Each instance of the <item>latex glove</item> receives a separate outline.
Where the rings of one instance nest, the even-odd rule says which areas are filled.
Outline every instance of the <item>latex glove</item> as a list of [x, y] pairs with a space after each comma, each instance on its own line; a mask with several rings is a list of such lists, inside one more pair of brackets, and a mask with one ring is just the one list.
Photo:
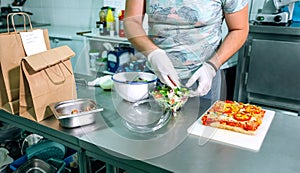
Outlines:
[[206, 95], [209, 91], [210, 90], [212, 85], [212, 81], [217, 72], [217, 68], [212, 65], [208, 63], [203, 63], [203, 64], [191, 77], [186, 84], [186, 87], [191, 87], [197, 80], [198, 82], [198, 86], [196, 90], [192, 91], [190, 91], [190, 97], [201, 96]]
[[172, 88], [174, 88], [178, 86], [180, 86], [179, 78], [175, 69], [173, 65], [165, 51], [161, 49], [157, 49], [153, 51], [148, 55], [148, 60], [154, 72], [160, 80], [162, 82], [166, 84]]

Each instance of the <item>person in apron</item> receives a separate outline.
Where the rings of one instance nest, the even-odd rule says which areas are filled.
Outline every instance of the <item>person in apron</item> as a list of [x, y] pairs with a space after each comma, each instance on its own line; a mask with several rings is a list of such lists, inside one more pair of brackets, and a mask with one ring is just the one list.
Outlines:
[[[213, 90], [215, 99], [220, 97], [221, 80], [219, 68], [235, 53], [239, 50], [246, 40], [249, 31], [248, 16], [248, 0], [127, 0], [126, 4], [124, 24], [126, 36], [133, 46], [147, 57], [150, 67], [162, 82], [172, 87], [184, 86], [191, 89], [190, 96], [200, 96], [210, 95]], [[222, 40], [222, 25], [224, 18], [228, 28], [228, 33], [224, 40]], [[142, 24], [146, 13], [147, 15], [148, 23], [148, 30], [145, 30]]]

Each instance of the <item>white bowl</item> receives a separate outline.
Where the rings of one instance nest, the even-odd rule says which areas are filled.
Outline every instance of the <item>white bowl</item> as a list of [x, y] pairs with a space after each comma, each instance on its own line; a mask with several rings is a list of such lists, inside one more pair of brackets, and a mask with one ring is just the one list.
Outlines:
[[137, 101], [145, 99], [149, 97], [149, 91], [156, 86], [157, 76], [151, 73], [143, 72], [119, 72], [121, 73], [117, 73], [112, 76], [112, 79], [114, 83], [114, 88], [118, 95], [127, 101], [132, 102], [137, 102]]

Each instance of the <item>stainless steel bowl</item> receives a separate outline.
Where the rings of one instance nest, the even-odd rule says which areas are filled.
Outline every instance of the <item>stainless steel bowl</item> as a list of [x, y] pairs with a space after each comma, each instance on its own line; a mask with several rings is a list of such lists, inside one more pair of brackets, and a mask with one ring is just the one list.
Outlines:
[[55, 167], [40, 159], [36, 158], [33, 158], [27, 161], [18, 168], [15, 172], [16, 173], [55, 173], [57, 172]]
[[103, 108], [99, 108], [95, 102], [93, 100], [89, 99], [73, 99], [75, 100], [71, 100], [60, 102], [54, 103], [49, 105], [52, 111], [55, 116], [59, 121], [61, 126], [69, 128], [73, 128], [75, 127], [82, 126], [94, 123], [95, 121], [96, 116], [99, 112], [103, 110]]

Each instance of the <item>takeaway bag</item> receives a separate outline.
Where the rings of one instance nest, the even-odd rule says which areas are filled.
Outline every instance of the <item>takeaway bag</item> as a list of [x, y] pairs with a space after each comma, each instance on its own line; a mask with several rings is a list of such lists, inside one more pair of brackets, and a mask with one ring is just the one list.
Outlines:
[[[27, 17], [29, 22], [29, 30], [27, 30], [25, 22], [24, 23], [24, 30], [21, 32], [28, 32], [33, 31], [29, 16], [25, 13], [10, 13], [7, 17], [7, 25], [9, 26], [9, 18], [12, 20], [13, 32], [10, 32], [10, 29], [8, 26], [7, 33], [1, 33], [0, 36], [0, 95], [0, 108], [4, 110], [13, 114], [17, 114], [19, 111], [19, 90], [20, 68], [20, 62], [22, 58], [26, 56], [26, 55], [20, 35], [20, 32], [16, 30], [13, 20], [14, 15], [23, 15], [25, 21], [25, 17]], [[48, 30], [43, 29], [43, 33], [47, 49], [50, 49], [50, 43], [48, 34]]]
[[45, 119], [53, 114], [49, 107], [50, 104], [54, 102], [58, 102], [77, 98], [75, 80], [70, 58], [76, 55], [68, 46], [62, 46], [55, 48], [23, 58], [21, 62], [20, 71], [20, 110], [19, 115], [26, 118], [39, 122]]

